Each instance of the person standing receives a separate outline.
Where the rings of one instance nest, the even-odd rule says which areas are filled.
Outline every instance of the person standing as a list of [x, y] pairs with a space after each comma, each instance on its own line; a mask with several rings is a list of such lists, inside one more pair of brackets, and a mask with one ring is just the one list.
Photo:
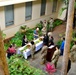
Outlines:
[[33, 60], [34, 59], [34, 55], [36, 47], [35, 46], [34, 41], [31, 41], [31, 50], [30, 48], [31, 52], [31, 56]]
[[45, 64], [46, 60], [46, 58], [48, 47], [45, 43], [44, 46], [42, 48], [41, 53], [41, 57], [42, 61], [41, 64]]
[[42, 35], [45, 35], [46, 33], [46, 27], [44, 26], [41, 31], [42, 31]]
[[47, 21], [45, 19], [43, 23], [46, 28], [47, 28]]
[[51, 31], [53, 31], [53, 22], [54, 22], [53, 18], [50, 18], [49, 23], [51, 24], [49, 26]]
[[39, 28], [36, 28], [36, 30], [34, 30], [34, 39], [37, 39], [39, 37], [38, 30], [39, 32]]
[[47, 33], [44, 35], [43, 41], [43, 45], [47, 45], [48, 47], [49, 41], [49, 37]]
[[65, 42], [65, 38], [62, 38], [62, 42], [60, 47], [61, 53], [60, 55], [63, 55], [64, 49]]
[[76, 61], [76, 41], [74, 41], [74, 45], [72, 47], [70, 51], [71, 61], [74, 61], [72, 62]]
[[54, 39], [52, 35], [49, 39], [49, 46], [54, 45]]
[[51, 62], [55, 65], [55, 69], [57, 67], [57, 63], [60, 55], [60, 50], [58, 45], [55, 46], [56, 49], [52, 57]]

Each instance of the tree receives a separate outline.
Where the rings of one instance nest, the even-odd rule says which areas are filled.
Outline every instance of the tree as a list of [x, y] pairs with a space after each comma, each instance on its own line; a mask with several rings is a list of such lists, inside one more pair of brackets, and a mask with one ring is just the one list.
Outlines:
[[63, 60], [63, 63], [61, 75], [67, 75], [67, 68], [69, 55], [70, 49], [70, 45], [72, 37], [72, 31], [73, 31], [72, 27], [74, 14], [74, 6], [75, 0], [69, 0], [69, 4], [68, 13], [67, 23], [66, 32], [65, 42], [66, 40], [64, 50]]
[[[9, 75], [8, 67], [6, 59], [6, 54], [4, 50], [4, 43], [3, 42], [1, 28], [0, 30], [0, 65], [2, 68], [2, 72], [3, 70], [2, 74], [4, 71], [4, 75]], [[1, 71], [1, 70], [0, 69], [0, 71]]]

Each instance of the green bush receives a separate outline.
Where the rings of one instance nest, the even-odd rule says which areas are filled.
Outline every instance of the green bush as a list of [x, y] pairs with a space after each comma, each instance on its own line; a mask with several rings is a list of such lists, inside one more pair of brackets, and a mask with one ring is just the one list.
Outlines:
[[74, 41], [72, 40], [70, 46], [70, 50], [74, 44]]
[[26, 29], [26, 25], [22, 26], [19, 28], [23, 29]]
[[43, 27], [44, 26], [40, 23], [39, 23], [35, 26], [39, 28], [40, 31]]
[[13, 55], [15, 56], [11, 56], [10, 60], [9, 58], [8, 61], [9, 69], [10, 75], [44, 75], [46, 74], [42, 72], [42, 71], [31, 66], [30, 65], [28, 61], [23, 58], [23, 56], [19, 55]]
[[55, 27], [60, 25], [64, 22], [61, 20], [57, 19], [55, 20], [54, 20], [53, 24], [53, 28], [55, 28]]
[[4, 40], [6, 36], [6, 34], [2, 32], [2, 36]]
[[72, 32], [74, 33], [72, 34], [73, 38], [76, 38], [76, 32]]
[[22, 40], [23, 34], [22, 34], [19, 32], [17, 32], [14, 37], [10, 40], [10, 44], [15, 43], [17, 47], [20, 47], [22, 44]]
[[[22, 39], [25, 34], [27, 38], [27, 39], [29, 42], [34, 39], [33, 34], [33, 33], [35, 29], [36, 28], [31, 29], [27, 27], [25, 26], [27, 25], [19, 27], [22, 29], [26, 29], [26, 32], [24, 33], [20, 33], [19, 31], [17, 32], [16, 33], [12, 39], [11, 37], [11, 41], [10, 39], [9, 43], [5, 43], [4, 47], [5, 45], [5, 49], [6, 51], [8, 47], [10, 44], [15, 43], [17, 47], [20, 47], [22, 44]], [[41, 31], [40, 31], [42, 29], [42, 24], [38, 23], [36, 26], [37, 28], [38, 26], [40, 30], [39, 30], [39, 35], [42, 35]], [[9, 45], [8, 45], [8, 44], [9, 44]]]
[[30, 41], [34, 39], [33, 37], [33, 33], [34, 29], [28, 29], [25, 34], [27, 37], [28, 41]]
[[7, 50], [10, 44], [8, 43], [4, 43], [4, 47], [5, 51]]
[[57, 43], [57, 44], [60, 48], [62, 41], [63, 40], [59, 40]]
[[50, 30], [50, 26], [49, 28], [50, 24], [48, 22], [47, 27], [47, 32], [51, 31]]

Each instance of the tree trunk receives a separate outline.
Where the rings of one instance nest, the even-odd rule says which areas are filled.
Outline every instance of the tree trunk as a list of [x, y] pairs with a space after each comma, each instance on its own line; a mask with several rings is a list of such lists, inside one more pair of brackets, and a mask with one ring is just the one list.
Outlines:
[[67, 75], [67, 71], [68, 61], [69, 57], [68, 59], [70, 50], [70, 45], [72, 37], [72, 31], [73, 31], [72, 27], [73, 23], [74, 11], [74, 6], [75, 0], [69, 0], [69, 4], [68, 13], [67, 24], [66, 31], [65, 42], [64, 53], [63, 57], [62, 70], [61, 75]]
[[[0, 31], [0, 71], [3, 73], [4, 72], [4, 75], [9, 75], [8, 67], [6, 59], [6, 54], [4, 50], [4, 43], [3, 42], [1, 28]], [[0, 75], [1, 75], [1, 74], [0, 73]], [[2, 72], [2, 71], [3, 71], [3, 72]]]

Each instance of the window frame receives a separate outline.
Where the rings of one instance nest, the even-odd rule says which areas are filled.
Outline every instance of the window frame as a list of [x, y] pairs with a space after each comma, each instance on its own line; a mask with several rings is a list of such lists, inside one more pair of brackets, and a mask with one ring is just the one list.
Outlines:
[[41, 7], [40, 16], [41, 16], [45, 15], [46, 9], [46, 0], [41, 0]]
[[[32, 19], [32, 1], [30, 2], [26, 2], [25, 7], [25, 21], [30, 20]], [[31, 11], [30, 13], [27, 11]], [[28, 4], [29, 4], [29, 5], [28, 6]], [[28, 9], [29, 7], [29, 10]]]
[[57, 6], [58, 0], [53, 0], [52, 11], [52, 13], [56, 12], [57, 8]]
[[[8, 26], [10, 26], [14, 24], [14, 5], [9, 5], [4, 7], [5, 13], [5, 24], [6, 28]], [[11, 14], [13, 16], [8, 15]], [[8, 20], [8, 18], [9, 18], [9, 19]]]

